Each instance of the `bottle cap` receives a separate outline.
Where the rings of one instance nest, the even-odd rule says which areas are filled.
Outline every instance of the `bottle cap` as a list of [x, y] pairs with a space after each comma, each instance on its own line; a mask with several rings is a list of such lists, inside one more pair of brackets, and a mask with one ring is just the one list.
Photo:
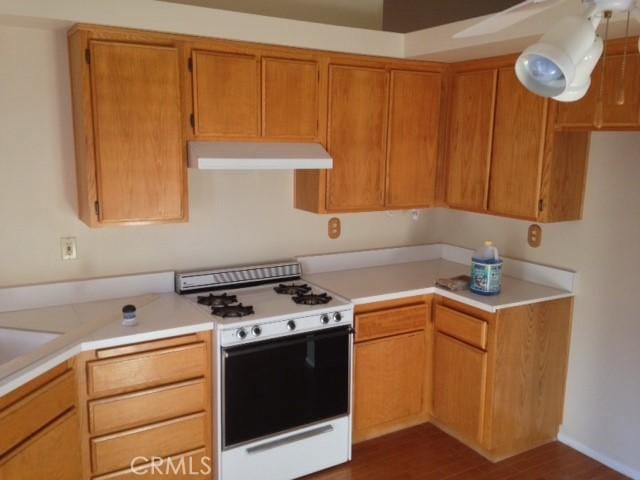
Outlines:
[[490, 240], [485, 240], [484, 243], [484, 245], [489, 246], [493, 245], [493, 242]]
[[136, 308], [134, 305], [128, 304], [124, 306], [123, 305], [122, 312], [125, 313], [134, 313], [136, 312]]

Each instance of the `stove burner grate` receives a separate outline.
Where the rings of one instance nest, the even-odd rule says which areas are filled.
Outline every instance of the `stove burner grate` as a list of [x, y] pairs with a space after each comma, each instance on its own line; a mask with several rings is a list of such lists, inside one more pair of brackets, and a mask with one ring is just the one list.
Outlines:
[[297, 284], [294, 283], [290, 284], [279, 284], [278, 286], [274, 287], [274, 291], [279, 294], [283, 294], [288, 295], [297, 296], [305, 294], [311, 291], [311, 287], [306, 284]]
[[242, 317], [254, 314], [254, 310], [253, 306], [245, 306], [241, 303], [236, 305], [229, 305], [217, 307], [214, 306], [212, 309], [212, 314], [223, 318], [236, 317]]
[[296, 304], [315, 305], [325, 304], [332, 300], [332, 297], [326, 293], [316, 294], [311, 293], [305, 294], [297, 295], [292, 298]]
[[212, 307], [227, 306], [237, 302], [237, 295], [229, 295], [226, 293], [222, 293], [224, 294], [218, 295], [210, 294], [206, 296], [197, 296], [197, 303], [203, 305], [211, 306]]

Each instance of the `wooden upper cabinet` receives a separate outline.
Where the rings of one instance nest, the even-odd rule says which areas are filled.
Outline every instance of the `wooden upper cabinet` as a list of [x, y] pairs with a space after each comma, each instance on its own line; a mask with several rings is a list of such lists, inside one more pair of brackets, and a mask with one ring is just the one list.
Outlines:
[[198, 137], [259, 137], [260, 70], [259, 58], [255, 55], [193, 50], [192, 55], [192, 65], [194, 116], [194, 134]]
[[319, 122], [319, 70], [317, 62], [299, 60], [264, 57], [262, 61], [262, 136], [272, 138], [297, 139], [303, 141], [312, 141], [318, 139]]
[[447, 159], [448, 165], [446, 195], [446, 202], [451, 207], [477, 211], [485, 211], [487, 204], [490, 166], [497, 79], [497, 70], [491, 70], [456, 73], [453, 77], [449, 108], [449, 122], [447, 148]]
[[384, 185], [386, 144], [388, 73], [382, 69], [352, 66], [330, 65], [329, 73], [328, 149], [333, 158], [334, 165], [327, 175], [327, 211], [349, 211], [382, 209], [384, 202]]
[[499, 69], [492, 153], [488, 210], [492, 213], [520, 218], [537, 219], [539, 204], [542, 167], [546, 129], [548, 100], [527, 91], [519, 82], [512, 67]]
[[[626, 60], [624, 79], [622, 73], [623, 55], [608, 55], [606, 61], [603, 94], [602, 128], [612, 130], [617, 129], [636, 128], [640, 127], [640, 53], [628, 53]], [[602, 60], [594, 71], [591, 78], [592, 82], [588, 93], [580, 101], [567, 103], [559, 102], [556, 123], [557, 128], [572, 127], [594, 130], [598, 128], [596, 114], [599, 95], [602, 79]], [[621, 89], [624, 93], [624, 104], [617, 104]]]
[[93, 129], [95, 138], [95, 176], [97, 187], [97, 219], [99, 223], [157, 222], [182, 220], [186, 218], [186, 168], [181, 129], [180, 85], [177, 49], [173, 47], [98, 41], [90, 41], [90, 60], [91, 96], [93, 111]]
[[391, 76], [389, 125], [388, 129], [386, 191], [385, 205], [392, 207], [431, 207], [435, 202], [436, 170], [439, 152], [440, 112], [442, 82], [440, 73], [435, 73], [393, 70]]

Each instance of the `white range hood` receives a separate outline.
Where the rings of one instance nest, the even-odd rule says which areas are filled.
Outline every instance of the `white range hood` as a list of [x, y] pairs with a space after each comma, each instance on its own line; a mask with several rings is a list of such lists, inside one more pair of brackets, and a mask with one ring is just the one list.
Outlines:
[[204, 170], [282, 170], [305, 169], [331, 169], [333, 165], [333, 160], [326, 150], [318, 143], [280, 143], [258, 142], [216, 142], [192, 141], [188, 143], [189, 167]]

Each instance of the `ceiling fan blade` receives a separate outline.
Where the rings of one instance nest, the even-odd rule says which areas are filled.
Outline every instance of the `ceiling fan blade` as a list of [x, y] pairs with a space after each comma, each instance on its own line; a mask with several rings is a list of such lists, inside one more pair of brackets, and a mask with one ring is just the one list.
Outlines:
[[535, 15], [557, 4], [564, 0], [526, 0], [507, 9], [497, 13], [475, 24], [470, 27], [455, 34], [452, 38], [465, 38], [496, 33], [531, 16]]

